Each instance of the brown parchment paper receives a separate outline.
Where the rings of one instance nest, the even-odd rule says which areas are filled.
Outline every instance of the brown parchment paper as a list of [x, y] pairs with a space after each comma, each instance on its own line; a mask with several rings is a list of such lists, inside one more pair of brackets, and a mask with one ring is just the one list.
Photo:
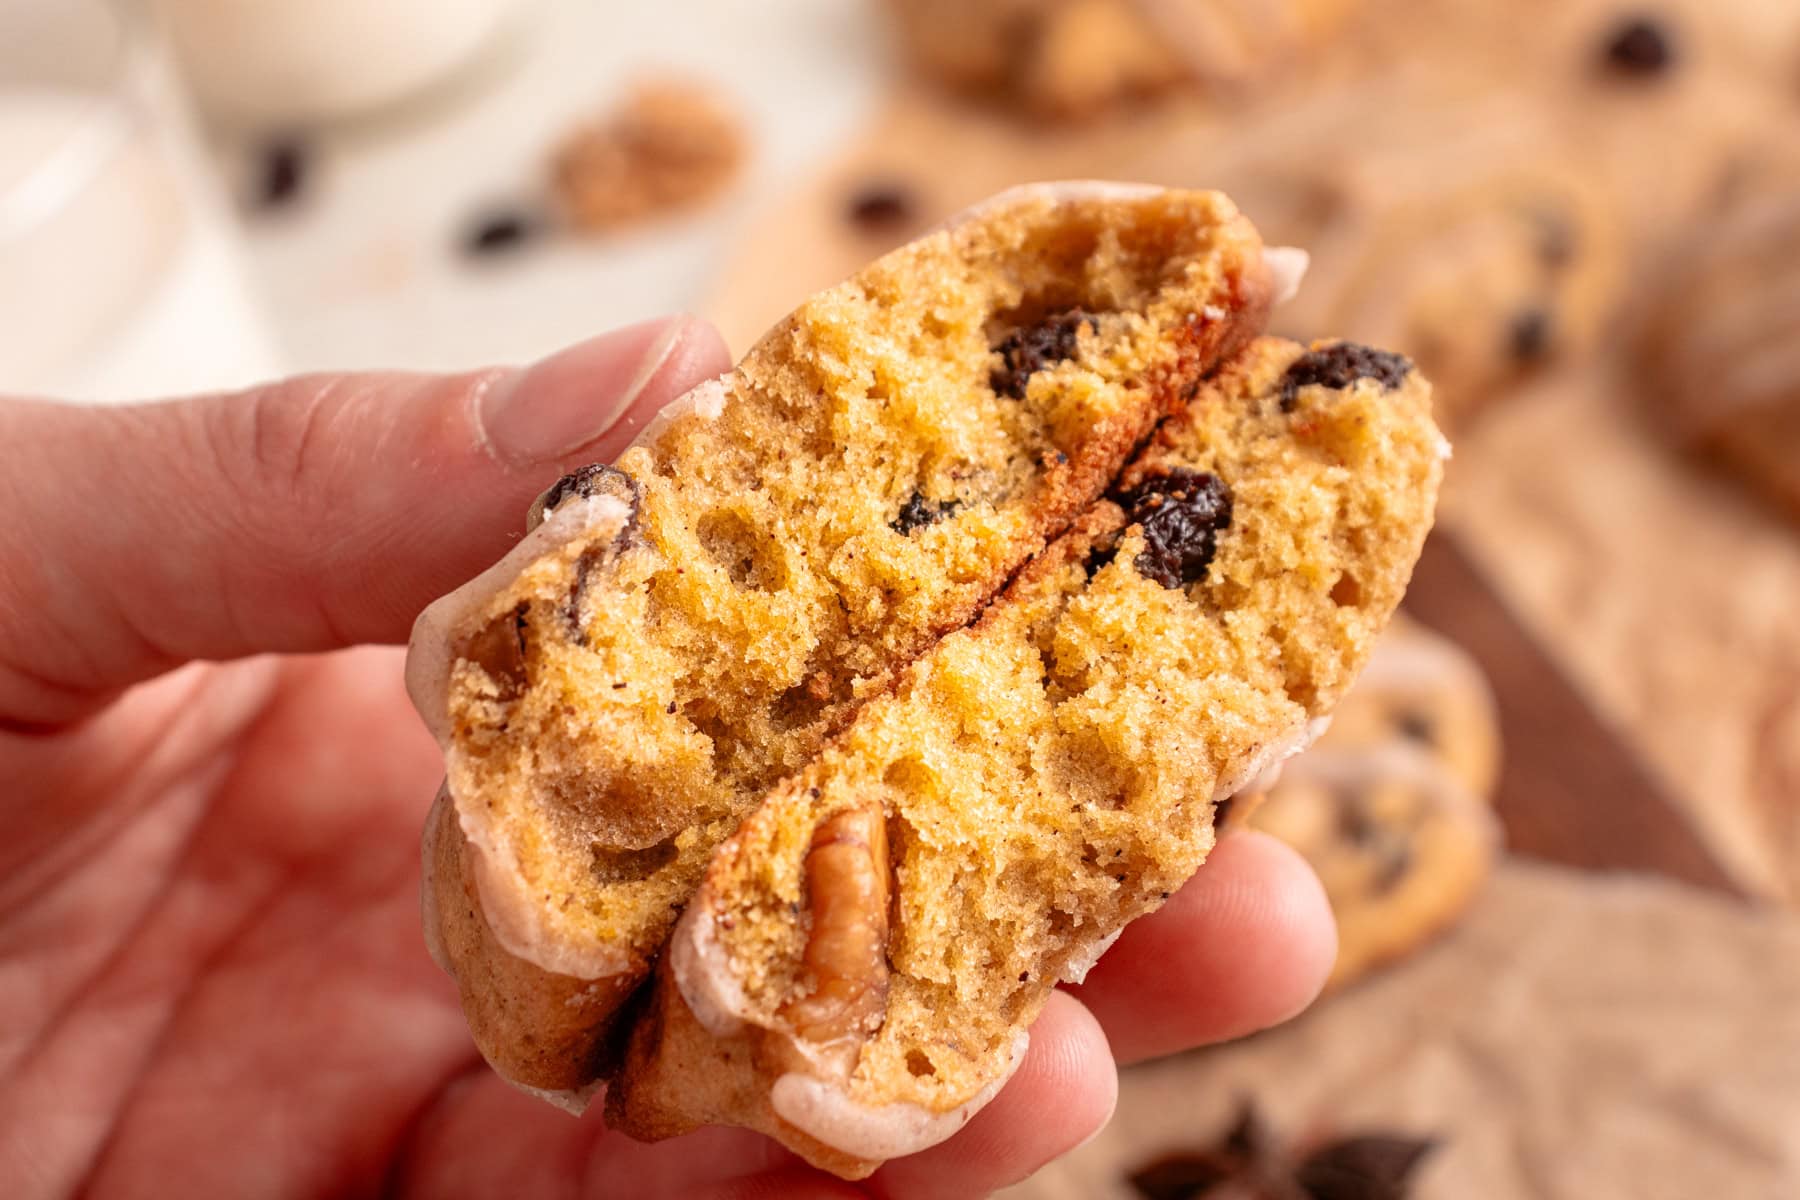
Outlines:
[[1128, 1069], [1115, 1118], [1097, 1139], [1029, 1182], [1001, 1194], [1013, 1200], [1126, 1200], [1125, 1172], [1158, 1154], [1210, 1144], [1249, 1096], [1279, 1133], [1293, 1138], [1380, 1130], [1433, 1135], [1443, 1142], [1416, 1174], [1413, 1200], [1787, 1200], [1800, 1195], [1800, 920], [1778, 909], [1756, 908], [1666, 881], [1513, 863], [1505, 865], [1459, 930], [1406, 964], [1324, 1002], [1286, 1026], [1239, 1043]]

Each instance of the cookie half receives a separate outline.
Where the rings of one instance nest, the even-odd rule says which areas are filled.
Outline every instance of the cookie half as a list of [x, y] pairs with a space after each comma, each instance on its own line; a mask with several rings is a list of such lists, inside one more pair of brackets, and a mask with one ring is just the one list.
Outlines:
[[716, 853], [662, 960], [650, 1006], [634, 1027], [625, 1066], [608, 1091], [608, 1123], [642, 1137], [670, 1136], [707, 1122], [762, 1129], [821, 1167], [851, 1178], [947, 1137], [999, 1088], [1019, 1059], [1030, 1023], [1058, 982], [1080, 979], [1128, 921], [1155, 909], [1202, 864], [1213, 843], [1216, 805], [1298, 747], [1348, 687], [1401, 596], [1431, 521], [1445, 447], [1431, 419], [1429, 387], [1404, 358], [1359, 346], [1260, 340], [1210, 382], [1123, 473], [1118, 489], [1025, 570], [974, 626], [943, 638], [801, 773], [781, 783]]
[[507, 1078], [538, 1089], [581, 1089], [607, 1071], [607, 1033], [619, 1006], [646, 972], [715, 847], [776, 781], [804, 767], [862, 703], [888, 689], [894, 671], [977, 613], [1009, 576], [1096, 499], [1159, 420], [1182, 406], [1207, 372], [1261, 328], [1271, 289], [1256, 233], [1220, 195], [1080, 183], [1010, 191], [806, 302], [754, 347], [735, 371], [682, 397], [611, 467], [590, 467], [557, 483], [534, 510], [535, 528], [503, 561], [420, 616], [408, 661], [409, 690], [446, 752], [447, 789], [432, 819], [425, 884], [434, 952], [456, 978], [478, 1046]]

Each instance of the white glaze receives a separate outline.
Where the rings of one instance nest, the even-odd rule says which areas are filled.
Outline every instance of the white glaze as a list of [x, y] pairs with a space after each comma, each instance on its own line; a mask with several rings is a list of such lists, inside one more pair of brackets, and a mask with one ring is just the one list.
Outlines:
[[677, 421], [692, 414], [708, 421], [717, 419], [722, 413], [729, 396], [728, 384], [735, 372], [729, 373], [704, 381], [665, 404], [637, 434], [629, 445], [633, 447], [650, 445]]
[[602, 494], [560, 505], [548, 519], [521, 539], [506, 555], [473, 579], [428, 605], [417, 617], [410, 636], [405, 671], [406, 688], [413, 705], [447, 755], [453, 750], [448, 708], [448, 689], [453, 660], [451, 646], [459, 626], [507, 588], [527, 566], [573, 540], [614, 538], [631, 516], [629, 506], [615, 497]]
[[1330, 720], [1329, 716], [1314, 718], [1297, 724], [1260, 747], [1233, 768], [1223, 772], [1212, 796], [1215, 804], [1244, 790], [1266, 773], [1305, 749], [1325, 730]]
[[[631, 517], [629, 506], [615, 497], [603, 494], [563, 503], [490, 569], [427, 607], [414, 624], [406, 666], [406, 685], [415, 707], [442, 747], [448, 764], [454, 769], [458, 753], [450, 735], [448, 691], [453, 659], [451, 648], [463, 623], [480, 616], [495, 596], [508, 587], [527, 565], [575, 541], [614, 539]], [[590, 979], [617, 973], [629, 965], [628, 955], [618, 948], [573, 940], [553, 925], [553, 918], [535, 892], [524, 886], [516, 849], [506, 827], [485, 810], [474, 812], [457, 805], [458, 822], [472, 849], [473, 874], [484, 917], [506, 952], [554, 972]], [[431, 850], [432, 826], [428, 823], [421, 853]], [[455, 801], [447, 781], [439, 796]]]
[[1273, 292], [1272, 305], [1280, 305], [1294, 298], [1298, 291], [1310, 264], [1310, 254], [1305, 250], [1297, 247], [1279, 246], [1264, 247], [1263, 257], [1270, 274]]
[[452, 803], [446, 781], [441, 784], [426, 818], [421, 836], [420, 850], [422, 870], [420, 894], [422, 926], [427, 949], [432, 960], [448, 974], [455, 975], [443, 942], [441, 915], [436, 899], [434, 883], [440, 820], [444, 817], [443, 808]]
[[1123, 926], [1090, 945], [1083, 953], [1072, 956], [1065, 965], [1060, 977], [1062, 982], [1081, 984], [1093, 967], [1121, 936], [1124, 930]]
[[670, 964], [681, 998], [702, 1026], [715, 1038], [733, 1037], [742, 1030], [751, 1008], [716, 939], [711, 911], [702, 899], [687, 906], [671, 936]]
[[558, 1090], [538, 1088], [508, 1079], [512, 1086], [519, 1091], [544, 1101], [575, 1116], [582, 1116], [598, 1091], [603, 1087], [603, 1082], [596, 1080], [577, 1089]]
[[1016, 1038], [1007, 1068], [966, 1103], [939, 1114], [909, 1103], [894, 1103], [878, 1106], [865, 1106], [846, 1095], [842, 1086], [798, 1073], [786, 1073], [776, 1080], [770, 1092], [770, 1104], [781, 1119], [824, 1144], [857, 1158], [875, 1162], [916, 1153], [951, 1137], [1004, 1086], [1022, 1062], [1030, 1039], [1023, 1031]]

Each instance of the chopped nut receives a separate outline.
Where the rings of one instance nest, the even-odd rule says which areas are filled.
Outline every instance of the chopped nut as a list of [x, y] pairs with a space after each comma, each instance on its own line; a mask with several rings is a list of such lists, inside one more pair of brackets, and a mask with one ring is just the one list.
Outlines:
[[744, 157], [744, 131], [736, 115], [708, 88], [681, 80], [669, 79], [642, 83], [613, 112], [575, 131], [557, 148], [552, 166], [552, 186], [563, 209], [578, 230], [606, 230], [699, 205], [723, 190], [737, 172]]
[[856, 1033], [868, 1033], [878, 1026], [885, 1007], [888, 984], [887, 961], [889, 882], [888, 853], [884, 813], [878, 802], [838, 812], [818, 826], [806, 857], [807, 891], [812, 924], [802, 961], [812, 977], [813, 989], [784, 1006], [783, 1015], [802, 1038], [814, 1042], [828, 1042]]

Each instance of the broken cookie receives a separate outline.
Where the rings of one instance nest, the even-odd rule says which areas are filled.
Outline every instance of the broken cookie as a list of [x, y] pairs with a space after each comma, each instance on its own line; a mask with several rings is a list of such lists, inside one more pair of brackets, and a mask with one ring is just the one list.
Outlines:
[[[579, 1092], [607, 1074], [618, 1010], [648, 971], [715, 847], [778, 781], [802, 770], [903, 665], [975, 616], [1007, 579], [1105, 492], [1134, 448], [1262, 325], [1271, 287], [1255, 231], [1217, 194], [1091, 184], [1033, 186], [1005, 194], [810, 299], [753, 348], [736, 370], [676, 401], [612, 467], [589, 467], [554, 485], [534, 509], [531, 532], [503, 561], [420, 616], [407, 665], [412, 698], [444, 748], [448, 781], [426, 832], [427, 927], [438, 959], [456, 978], [477, 1045], [507, 1078], [533, 1088]], [[850, 854], [845, 839], [819, 847], [821, 865]]]

